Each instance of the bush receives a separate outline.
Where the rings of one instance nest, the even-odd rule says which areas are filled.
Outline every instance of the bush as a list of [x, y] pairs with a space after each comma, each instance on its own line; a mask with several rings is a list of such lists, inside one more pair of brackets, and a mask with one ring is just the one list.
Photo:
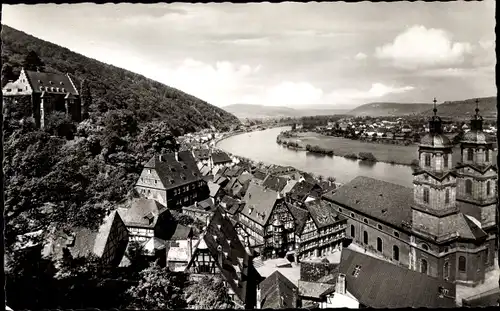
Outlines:
[[358, 158], [364, 161], [377, 162], [377, 160], [375, 156], [372, 153], [368, 152], [360, 152], [358, 156]]
[[356, 154], [352, 153], [349, 153], [345, 155], [344, 154], [344, 158], [351, 159], [358, 159], [358, 156]]

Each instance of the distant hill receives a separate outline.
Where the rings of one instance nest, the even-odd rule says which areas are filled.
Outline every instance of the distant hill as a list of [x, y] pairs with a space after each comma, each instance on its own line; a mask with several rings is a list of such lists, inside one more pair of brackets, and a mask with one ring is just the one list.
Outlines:
[[86, 79], [90, 82], [93, 104], [90, 108], [90, 113], [103, 113], [109, 110], [126, 109], [133, 111], [141, 123], [156, 120], [162, 120], [169, 124], [174, 132], [190, 132], [213, 126], [219, 129], [238, 124], [239, 120], [233, 115], [200, 99], [174, 88], [152, 80], [143, 76], [84, 56], [52, 43], [47, 42], [2, 24], [2, 63], [10, 65], [17, 76], [19, 74], [24, 57], [31, 50], [37, 53], [46, 66], [45, 71], [59, 73], [68, 73], [78, 81]]
[[375, 117], [386, 116], [400, 116], [414, 114], [419, 114], [424, 111], [431, 109], [432, 111], [432, 104], [412, 103], [399, 103], [379, 102], [377, 103], [371, 103], [362, 105], [355, 108], [347, 112], [347, 114], [355, 116], [371, 116]]
[[[464, 119], [468, 120], [475, 113], [476, 103], [476, 98], [459, 101], [447, 101], [437, 106], [439, 116], [447, 118], [460, 119]], [[497, 109], [496, 105], [497, 101], [497, 97], [487, 97], [485, 98], [479, 98], [479, 104], [480, 114], [485, 118], [496, 118], [497, 114]], [[421, 112], [421, 115], [425, 116], [429, 116], [433, 114], [432, 108], [428, 109], [428, 110]]]
[[241, 119], [261, 119], [265, 118], [288, 117], [297, 117], [321, 115], [329, 115], [342, 114], [346, 112], [346, 110], [329, 108], [323, 109], [318, 108], [310, 109], [305, 108], [297, 109], [280, 106], [269, 106], [249, 104], [234, 104], [223, 107], [223, 109]]

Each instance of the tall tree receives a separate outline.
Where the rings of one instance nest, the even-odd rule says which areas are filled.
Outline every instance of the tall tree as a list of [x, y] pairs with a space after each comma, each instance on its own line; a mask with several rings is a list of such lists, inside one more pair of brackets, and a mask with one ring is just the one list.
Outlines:
[[135, 309], [172, 309], [185, 308], [186, 304], [183, 294], [183, 289], [187, 281], [185, 274], [172, 272], [165, 268], [159, 267], [158, 265], [152, 264], [150, 267], [140, 272], [141, 279], [137, 285], [130, 288], [128, 292], [132, 299], [131, 305], [128, 307]]
[[184, 292], [190, 308], [201, 309], [221, 309], [234, 308], [234, 304], [229, 296], [221, 278], [217, 276], [204, 276], [201, 280], [192, 283], [186, 288]]
[[92, 104], [92, 96], [90, 90], [90, 82], [86, 79], [84, 79], [81, 83], [81, 88], [80, 92], [82, 108], [82, 120], [88, 119], [89, 115], [89, 110]]
[[23, 62], [23, 66], [25, 70], [38, 71], [42, 71], [45, 69], [45, 65], [41, 59], [39, 57], [36, 52], [32, 51], [29, 51], [25, 58]]
[[13, 69], [11, 65], [7, 63], [5, 63], [2, 68], [1, 77], [2, 89], [9, 81], [13, 80], [12, 81], [16, 79], [16, 77], [13, 71]]

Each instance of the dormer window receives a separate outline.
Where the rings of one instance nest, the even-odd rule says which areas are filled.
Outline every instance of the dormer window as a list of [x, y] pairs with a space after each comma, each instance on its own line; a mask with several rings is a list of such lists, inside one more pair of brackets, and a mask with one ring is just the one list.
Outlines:
[[60, 85], [64, 85], [64, 84], [61, 80]]
[[40, 84], [42, 84], [44, 83], [40, 80], [38, 80], [39, 85]]
[[424, 203], [428, 204], [429, 202], [429, 190], [428, 188], [424, 188], [423, 193], [423, 199]]
[[62, 88], [62, 92], [66, 92], [65, 88]]
[[49, 84], [53, 84], [53, 82], [51, 81], [49, 81]]
[[467, 148], [467, 160], [469, 161], [473, 161], [473, 151], [470, 147], [468, 150]]
[[43, 91], [43, 86], [40, 86], [39, 89], [41, 91]]

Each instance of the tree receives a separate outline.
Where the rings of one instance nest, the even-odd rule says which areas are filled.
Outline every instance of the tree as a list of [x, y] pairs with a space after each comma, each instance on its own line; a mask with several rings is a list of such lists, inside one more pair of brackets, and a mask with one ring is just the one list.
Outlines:
[[25, 57], [23, 62], [23, 66], [25, 70], [36, 71], [44, 71], [45, 67], [45, 65], [41, 59], [39, 57], [36, 52], [32, 51], [29, 51], [27, 55]]
[[128, 308], [137, 309], [172, 309], [185, 308], [187, 304], [184, 298], [183, 289], [187, 282], [187, 276], [183, 273], [172, 272], [165, 268], [159, 267], [158, 265], [152, 264], [146, 269], [140, 272], [140, 281], [136, 286], [132, 286], [127, 292], [131, 298], [131, 302]]
[[190, 308], [203, 309], [223, 309], [234, 308], [234, 304], [232, 301], [222, 280], [219, 276], [204, 276], [202, 279], [196, 282], [192, 282], [184, 291], [186, 299]]
[[90, 84], [88, 80], [84, 79], [81, 83], [81, 91], [80, 91], [82, 106], [82, 120], [88, 119], [89, 115], [89, 110], [92, 104], [92, 96], [90, 90]]
[[11, 65], [6, 63], [6, 64], [3, 65], [1, 74], [2, 88], [10, 81], [12, 80], [12, 81], [16, 79], [17, 78], [13, 71], [13, 69]]

